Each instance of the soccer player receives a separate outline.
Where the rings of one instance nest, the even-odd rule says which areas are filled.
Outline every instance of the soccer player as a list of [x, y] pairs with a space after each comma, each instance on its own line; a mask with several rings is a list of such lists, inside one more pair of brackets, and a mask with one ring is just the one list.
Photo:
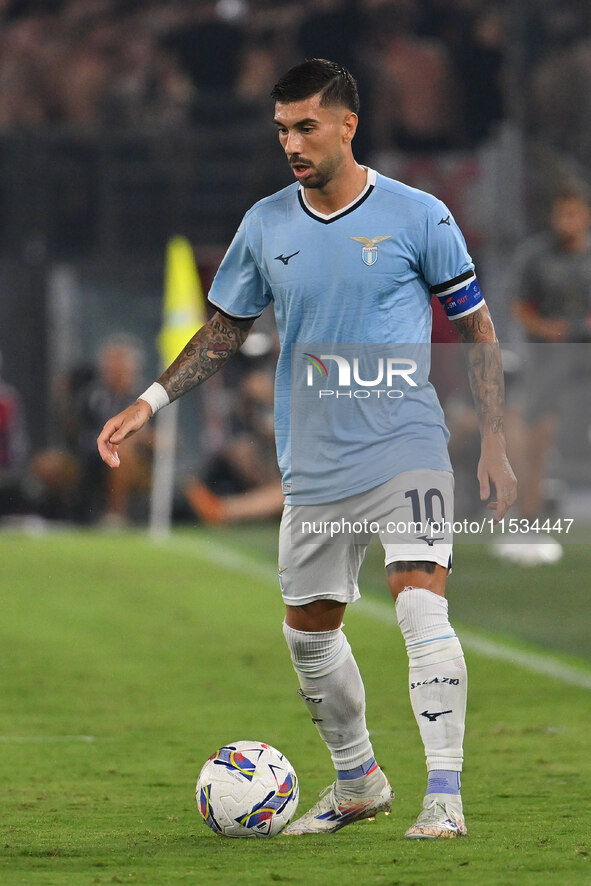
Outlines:
[[[506, 457], [502, 417], [503, 381], [498, 342], [463, 239], [447, 207], [434, 197], [384, 177], [356, 162], [352, 150], [359, 105], [356, 83], [347, 70], [327, 60], [313, 59], [291, 68], [272, 90], [278, 139], [298, 182], [257, 203], [245, 216], [212, 284], [208, 299], [217, 311], [164, 373], [135, 403], [107, 422], [97, 441], [105, 463], [117, 468], [119, 443], [142, 427], [155, 412], [216, 373], [244, 341], [254, 320], [273, 301], [281, 345], [276, 376], [276, 441], [286, 500], [279, 539], [279, 576], [286, 609], [284, 632], [302, 695], [336, 768], [336, 779], [312, 809], [287, 827], [285, 834], [328, 833], [391, 808], [394, 792], [374, 756], [366, 725], [364, 684], [341, 625], [347, 604], [358, 598], [357, 577], [368, 539], [357, 535], [335, 541], [324, 535], [311, 540], [300, 528], [299, 513], [369, 519], [381, 527], [393, 520], [397, 529], [383, 540], [387, 578], [409, 657], [411, 702], [426, 752], [428, 783], [422, 812], [406, 834], [410, 839], [465, 836], [460, 787], [466, 696], [466, 671], [460, 643], [448, 620], [445, 584], [451, 561], [451, 534], [432, 530], [438, 518], [451, 518], [453, 484], [443, 414], [428, 379], [427, 359], [415, 359], [430, 341], [432, 293], [440, 297], [468, 348], [468, 369], [482, 433], [482, 453], [477, 472], [483, 501], [495, 486], [494, 519], [500, 519], [515, 499], [515, 478]], [[400, 344], [403, 357], [390, 356]], [[314, 373], [322, 375], [320, 391]]]

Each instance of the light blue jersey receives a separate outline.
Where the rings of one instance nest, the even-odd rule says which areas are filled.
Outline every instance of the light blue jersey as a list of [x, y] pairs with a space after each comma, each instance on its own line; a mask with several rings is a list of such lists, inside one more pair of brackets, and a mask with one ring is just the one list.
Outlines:
[[367, 187], [351, 205], [327, 217], [309, 206], [303, 189], [296, 183], [256, 204], [245, 216], [219, 268], [209, 294], [210, 303], [233, 318], [255, 318], [273, 301], [281, 348], [276, 374], [275, 423], [278, 458], [287, 500], [301, 505], [335, 501], [371, 488], [402, 472], [422, 468], [451, 470], [447, 449], [448, 434], [436, 393], [428, 381], [431, 328], [431, 294], [436, 293], [452, 318], [466, 315], [483, 304], [465, 242], [447, 207], [434, 197], [368, 170]]

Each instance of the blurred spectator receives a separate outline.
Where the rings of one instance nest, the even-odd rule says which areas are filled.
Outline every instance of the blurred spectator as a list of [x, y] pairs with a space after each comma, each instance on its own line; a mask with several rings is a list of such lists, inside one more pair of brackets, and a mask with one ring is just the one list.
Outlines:
[[202, 0], [198, 3], [192, 2], [186, 4], [187, 14], [180, 26], [173, 29], [165, 36], [164, 45], [175, 54], [181, 67], [189, 77], [198, 91], [214, 91], [232, 94], [236, 84], [244, 35], [243, 25], [248, 5], [242, 0], [229, 0], [214, 2]]
[[15, 22], [0, 29], [0, 128], [40, 126], [49, 122], [52, 115], [53, 100], [47, 80], [47, 19], [41, 15], [36, 15]]
[[45, 518], [97, 523], [107, 527], [118, 527], [146, 516], [151, 474], [151, 435], [149, 431], [124, 442], [125, 457], [118, 472], [107, 472], [96, 454], [96, 436], [108, 416], [118, 411], [141, 391], [144, 356], [141, 344], [132, 336], [114, 335], [103, 342], [98, 351], [97, 364], [90, 373], [87, 366], [76, 370], [60, 387], [57, 398], [61, 422], [62, 444], [37, 454], [31, 462], [29, 490], [31, 505]]
[[82, 467], [82, 498], [91, 512], [91, 517], [107, 526], [125, 525], [136, 517], [134, 495], [138, 493], [146, 501], [150, 486], [151, 450], [151, 435], [149, 431], [124, 442], [123, 470], [107, 473], [96, 453], [96, 435], [109, 416], [118, 412], [141, 391], [144, 354], [140, 342], [130, 335], [115, 335], [103, 342], [98, 353], [96, 379], [80, 392], [75, 408], [79, 423], [75, 454]]
[[528, 239], [517, 251], [509, 280], [515, 297], [513, 311], [524, 332], [527, 346], [521, 396], [509, 418], [510, 445], [520, 486], [519, 504], [523, 517], [533, 520], [544, 516], [546, 467], [555, 442], [563, 409], [579, 373], [589, 371], [581, 344], [591, 342], [591, 208], [587, 192], [580, 186], [568, 186], [556, 195], [551, 205], [549, 230]]
[[236, 86], [236, 93], [239, 98], [251, 104], [258, 104], [267, 111], [269, 107], [269, 83], [274, 83], [278, 79], [281, 66], [281, 56], [272, 34], [263, 33], [252, 40], [245, 48], [242, 58], [240, 71]]
[[80, 484], [81, 478], [81, 470], [80, 463], [72, 453], [62, 447], [52, 447], [36, 453], [31, 460], [26, 482], [26, 494], [27, 510], [46, 520], [65, 522], [87, 522], [83, 516]]
[[548, 231], [530, 238], [519, 248], [514, 260], [512, 280], [517, 297], [514, 307], [514, 313], [524, 330], [529, 342], [583, 342], [591, 340], [590, 312], [591, 308], [591, 245], [589, 234], [591, 223], [591, 208], [586, 189], [581, 185], [564, 187], [554, 198], [550, 212], [550, 227]]
[[418, 9], [413, 0], [404, 0], [394, 6], [383, 3], [367, 13], [369, 32], [365, 48], [365, 62], [370, 72], [373, 85], [372, 99], [373, 113], [373, 148], [379, 150], [395, 148], [416, 153], [446, 150], [461, 144], [461, 119], [457, 85], [447, 49], [441, 40], [416, 36]]
[[309, 4], [300, 26], [298, 37], [298, 47], [300, 56], [305, 58], [322, 57], [336, 61], [351, 70], [356, 70], [356, 46], [360, 32], [361, 18], [357, 0], [316, 0]]
[[2, 379], [2, 357], [0, 353], [0, 516], [19, 513], [22, 508], [22, 485], [29, 446], [25, 425], [23, 407], [17, 390]]
[[189, 78], [182, 72], [173, 55], [160, 47], [147, 27], [135, 17], [120, 22], [118, 30], [119, 50], [114, 61], [112, 76], [102, 92], [100, 102], [103, 122], [111, 126], [134, 129], [151, 126], [161, 127], [185, 123], [189, 117], [196, 92]]
[[591, 40], [588, 35], [584, 39], [578, 34], [571, 36], [571, 40], [542, 59], [534, 71], [532, 78], [533, 100], [533, 123], [535, 134], [554, 148], [566, 152], [587, 164], [591, 159]]
[[506, 50], [505, 42], [506, 38], [504, 20], [500, 6], [494, 3], [485, 5], [466, 18], [461, 40], [452, 49], [452, 62], [457, 74], [456, 80], [460, 93], [463, 134], [467, 145], [476, 145], [491, 135], [495, 126], [502, 121], [505, 111], [504, 63]]
[[185, 493], [190, 506], [203, 522], [217, 524], [238, 522], [276, 517], [280, 514], [283, 506], [283, 496], [275, 452], [273, 413], [273, 377], [269, 371], [253, 370], [244, 376], [236, 389], [232, 413], [233, 433], [224, 446], [212, 457], [202, 473], [202, 480], [193, 480], [186, 485]]
[[44, 519], [66, 522], [89, 522], [83, 506], [81, 484], [81, 464], [75, 454], [79, 423], [74, 406], [82, 389], [86, 387], [95, 376], [94, 367], [82, 365], [58, 379], [52, 396], [51, 413], [52, 418], [49, 438], [56, 441], [54, 445], [35, 453], [30, 462], [25, 483], [27, 509]]
[[460, 109], [460, 129], [458, 135], [466, 146], [478, 145], [494, 131], [494, 127], [503, 119], [505, 110], [505, 63], [507, 48], [507, 13], [503, 3], [495, 0], [454, 0], [425, 0], [421, 4], [422, 15], [417, 27], [419, 35], [442, 41], [447, 50], [450, 64], [454, 71], [455, 88]]
[[106, 16], [100, 19], [86, 18], [74, 22], [68, 30], [61, 31], [52, 57], [51, 78], [56, 106], [56, 116], [60, 122], [82, 127], [94, 126], [98, 119], [98, 108], [112, 78], [117, 39], [116, 23]]

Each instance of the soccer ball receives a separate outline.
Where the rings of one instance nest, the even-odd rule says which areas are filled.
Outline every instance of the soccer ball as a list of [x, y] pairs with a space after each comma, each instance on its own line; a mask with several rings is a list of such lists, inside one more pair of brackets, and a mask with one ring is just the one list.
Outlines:
[[229, 837], [272, 837], [279, 833], [290, 821], [297, 807], [299, 796], [299, 787], [296, 773], [286, 757], [270, 745], [256, 741], [238, 741], [220, 748], [210, 757], [201, 770], [196, 784], [196, 798], [199, 810], [205, 822], [215, 833]]

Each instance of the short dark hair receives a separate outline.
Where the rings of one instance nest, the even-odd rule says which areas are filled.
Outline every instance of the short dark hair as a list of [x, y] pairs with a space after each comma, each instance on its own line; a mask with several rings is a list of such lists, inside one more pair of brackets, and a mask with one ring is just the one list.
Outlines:
[[591, 195], [588, 187], [585, 182], [578, 180], [569, 180], [571, 181], [562, 182], [553, 195], [552, 206], [559, 202], [574, 200], [591, 206]]
[[276, 83], [271, 92], [271, 97], [276, 101], [284, 103], [299, 101], [321, 93], [320, 105], [326, 107], [341, 105], [358, 114], [360, 105], [357, 84], [354, 78], [347, 69], [337, 63], [325, 59], [313, 58], [293, 67]]

